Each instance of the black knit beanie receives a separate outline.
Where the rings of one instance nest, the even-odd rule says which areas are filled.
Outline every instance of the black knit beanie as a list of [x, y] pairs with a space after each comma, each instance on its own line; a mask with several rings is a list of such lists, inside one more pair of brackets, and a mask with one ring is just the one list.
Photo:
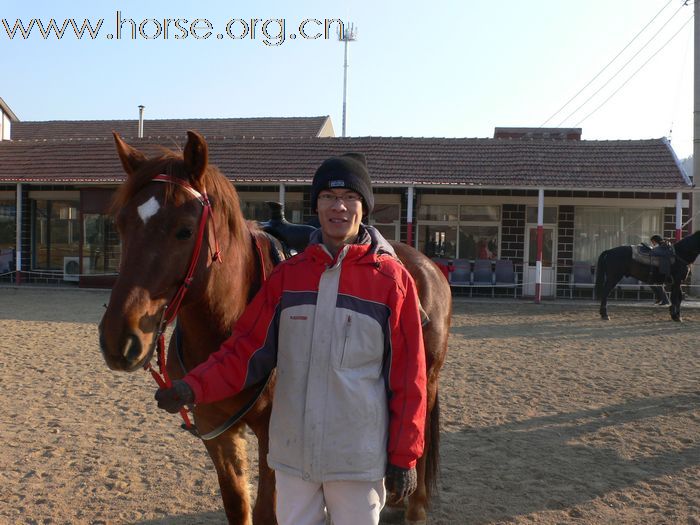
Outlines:
[[312, 181], [311, 194], [311, 201], [312, 207], [316, 212], [319, 193], [323, 190], [330, 190], [339, 188], [353, 190], [362, 196], [365, 214], [371, 213], [374, 205], [374, 198], [365, 155], [358, 153], [348, 153], [343, 155], [325, 160], [317, 170]]

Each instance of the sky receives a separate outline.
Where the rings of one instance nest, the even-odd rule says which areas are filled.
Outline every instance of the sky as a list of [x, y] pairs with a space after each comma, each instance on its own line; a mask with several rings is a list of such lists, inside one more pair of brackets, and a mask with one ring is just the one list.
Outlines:
[[[0, 4], [0, 96], [21, 120], [92, 120], [137, 118], [140, 104], [147, 119], [294, 116], [330, 116], [337, 136], [342, 133], [343, 70], [344, 46], [337, 38], [333, 21], [327, 39], [323, 33], [323, 20], [353, 22], [357, 39], [348, 44], [347, 95], [347, 136], [492, 137], [495, 127], [581, 127], [583, 140], [668, 138], [680, 159], [692, 154], [693, 5], [684, 6], [684, 0], [480, 0], [430, 1], [398, 0], [192, 1], [171, 0], [71, 1], [3, 0]], [[53, 34], [43, 39], [37, 24], [24, 39], [17, 26], [19, 20], [26, 29], [34, 18], [47, 25], [52, 17], [60, 27], [73, 18], [79, 29], [87, 18], [94, 29], [103, 20], [95, 38], [76, 37], [70, 25], [60, 39]]]

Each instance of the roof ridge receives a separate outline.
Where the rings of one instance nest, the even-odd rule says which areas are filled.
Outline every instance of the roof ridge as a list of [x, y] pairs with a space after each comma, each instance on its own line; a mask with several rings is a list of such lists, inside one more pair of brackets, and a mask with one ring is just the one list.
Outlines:
[[[167, 122], [190, 121], [205, 121], [218, 122], [226, 120], [230, 121], [241, 120], [303, 120], [324, 119], [328, 118], [328, 115], [319, 115], [315, 116], [258, 117], [211, 117], [157, 118], [147, 118], [144, 122]], [[82, 123], [86, 122], [95, 123], [128, 122], [139, 122], [138, 118], [104, 119], [65, 119], [43, 120], [26, 120], [13, 123], [13, 125], [19, 124], [23, 125], [30, 124], [63, 123]]]

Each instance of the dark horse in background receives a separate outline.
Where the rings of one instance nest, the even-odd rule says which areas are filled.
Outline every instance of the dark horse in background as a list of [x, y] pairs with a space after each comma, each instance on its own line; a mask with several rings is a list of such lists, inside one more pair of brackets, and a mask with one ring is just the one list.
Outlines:
[[620, 246], [603, 251], [599, 257], [596, 269], [596, 294], [601, 299], [600, 314], [602, 319], [609, 320], [607, 309], [607, 300], [610, 293], [624, 276], [631, 276], [645, 283], [653, 285], [668, 283], [670, 278], [671, 294], [670, 316], [675, 321], [682, 321], [680, 307], [682, 299], [681, 283], [688, 277], [691, 265], [700, 253], [700, 230], [680, 240], [673, 245], [670, 263], [670, 272], [668, 276], [660, 273], [658, 266], [643, 263], [633, 257], [634, 246]]
[[[152, 359], [158, 333], [171, 303], [177, 305], [184, 280], [188, 284], [177, 315], [177, 327], [168, 344], [167, 370], [171, 379], [178, 379], [217, 350], [274, 264], [267, 249], [271, 243], [256, 223], [244, 220], [235, 188], [214, 166], [208, 164], [208, 145], [198, 133], [190, 132], [182, 155], [168, 152], [150, 159], [115, 135], [117, 151], [128, 178], [115, 195], [114, 212], [122, 244], [120, 271], [99, 328], [101, 352], [111, 370], [130, 372], [146, 367]], [[243, 429], [246, 424], [258, 439], [259, 486], [251, 520], [256, 524], [275, 524], [275, 477], [266, 462], [269, 420], [274, 387], [274, 377], [262, 390], [248, 389], [228, 400], [194, 407], [195, 425], [216, 469], [227, 520], [230, 524], [247, 525], [251, 523], [250, 499], [247, 488], [247, 460]], [[418, 463], [418, 489], [409, 499], [405, 515], [407, 523], [425, 523], [428, 504], [437, 473], [439, 433], [438, 376], [446, 355], [451, 313], [451, 294], [449, 284], [436, 265], [420, 252], [402, 243], [391, 243], [416, 282], [420, 302], [430, 320], [423, 330], [428, 383], [425, 453]], [[244, 409], [243, 414], [233, 425], [217, 434], [222, 424]], [[205, 193], [211, 203], [210, 209], [197, 196]], [[202, 238], [200, 252], [195, 249]]]

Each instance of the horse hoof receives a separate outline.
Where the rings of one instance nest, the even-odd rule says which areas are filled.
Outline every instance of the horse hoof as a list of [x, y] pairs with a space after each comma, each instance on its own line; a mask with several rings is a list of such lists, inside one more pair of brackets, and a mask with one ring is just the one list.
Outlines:
[[611, 319], [609, 317], [606, 313], [605, 315], [601, 315], [601, 320], [608, 321]]
[[679, 316], [672, 316], [672, 320], [676, 322], [682, 322], [682, 318]]

